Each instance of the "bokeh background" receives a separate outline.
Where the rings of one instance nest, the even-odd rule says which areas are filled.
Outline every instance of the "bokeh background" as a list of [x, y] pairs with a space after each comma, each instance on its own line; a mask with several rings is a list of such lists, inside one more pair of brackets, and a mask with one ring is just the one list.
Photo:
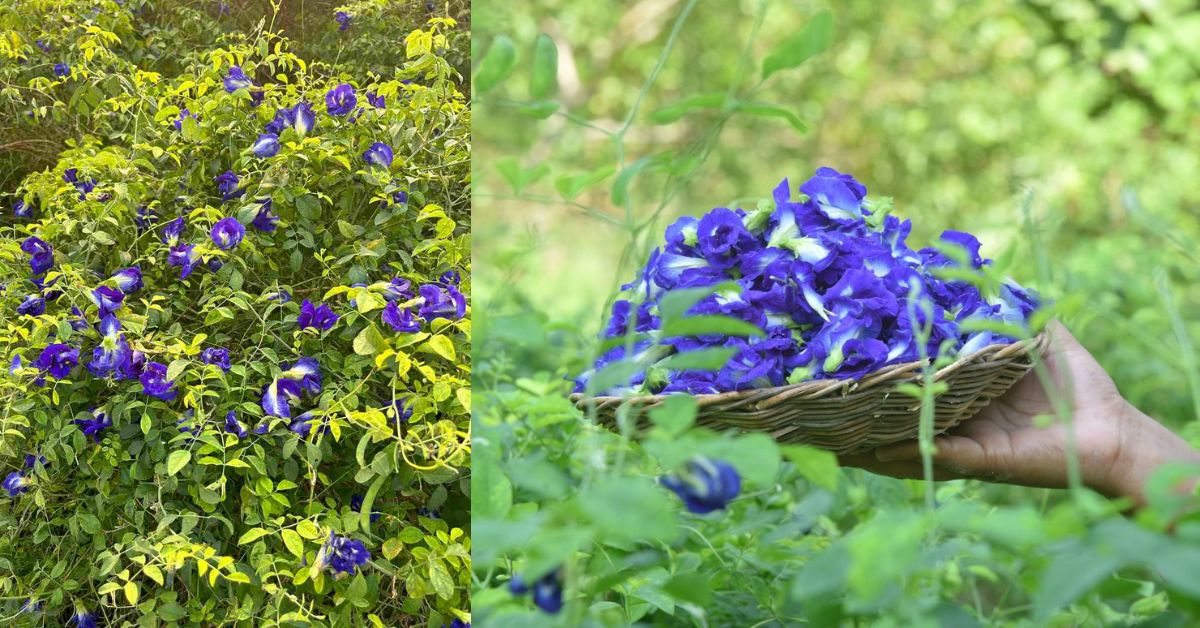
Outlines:
[[[1199, 338], [1200, 248], [1200, 8], [1190, 0], [924, 0], [908, 2], [772, 2], [761, 24], [753, 0], [701, 2], [687, 19], [654, 82], [643, 92], [684, 0], [595, 1], [573, 0], [476, 0], [474, 10], [476, 64], [498, 32], [516, 41], [515, 73], [476, 106], [474, 215], [477, 321], [485, 360], [490, 332], [521, 372], [567, 372], [586, 363], [608, 299], [630, 277], [673, 218], [722, 205], [752, 207], [785, 176], [797, 183], [822, 164], [855, 174], [875, 196], [891, 196], [899, 215], [914, 220], [913, 245], [926, 246], [945, 228], [977, 233], [988, 257], [1017, 246], [1013, 277], [1066, 305], [1063, 317], [1137, 405], [1200, 444], [1197, 416], [1200, 381], [1192, 338]], [[760, 60], [823, 9], [831, 9], [836, 23], [831, 46], [800, 67], [761, 81]], [[759, 86], [753, 98], [794, 114], [808, 130], [801, 132], [785, 118], [698, 108], [673, 116], [670, 106], [707, 92], [747, 93]], [[537, 33], [550, 35], [558, 54], [556, 109], [551, 114], [530, 106], [529, 65]], [[653, 163], [631, 180], [628, 218], [612, 192], [619, 167], [649, 156]], [[612, 138], [637, 106], [620, 143]]]

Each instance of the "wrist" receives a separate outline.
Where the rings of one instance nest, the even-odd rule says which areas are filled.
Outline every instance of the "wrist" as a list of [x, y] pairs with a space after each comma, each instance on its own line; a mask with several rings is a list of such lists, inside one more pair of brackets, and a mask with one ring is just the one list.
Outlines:
[[1122, 406], [1116, 415], [1118, 437], [1114, 459], [1102, 484], [1093, 488], [1114, 497], [1129, 497], [1139, 506], [1145, 505], [1145, 489], [1148, 478], [1162, 465], [1173, 462], [1200, 462], [1200, 452], [1189, 445], [1180, 437], [1127, 402], [1122, 400]]

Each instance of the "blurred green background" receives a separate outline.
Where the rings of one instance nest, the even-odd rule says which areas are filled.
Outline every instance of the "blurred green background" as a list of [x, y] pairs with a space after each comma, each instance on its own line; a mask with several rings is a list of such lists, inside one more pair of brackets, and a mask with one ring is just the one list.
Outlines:
[[[752, 207], [785, 176], [798, 183], [823, 164], [857, 175], [875, 197], [891, 196], [899, 215], [914, 220], [913, 246], [925, 246], [945, 228], [977, 233], [988, 257], [1017, 246], [1013, 277], [1070, 306], [1065, 319], [1135, 404], [1200, 443], [1197, 415], [1200, 376], [1191, 339], [1199, 337], [1200, 271], [1200, 6], [1190, 0], [1008, 0], [877, 2], [774, 1], [758, 24], [756, 1], [702, 1], [685, 20], [669, 55], [618, 143], [613, 138], [636, 105], [685, 1], [475, 0], [473, 9], [476, 66], [500, 32], [516, 41], [515, 72], [476, 104], [474, 218], [478, 353], [488, 359], [488, 332], [504, 336], [507, 369], [568, 372], [585, 364], [607, 300], [619, 284], [628, 280], [673, 217], [727, 204]], [[762, 80], [761, 61], [777, 44], [800, 30], [822, 9], [831, 10], [836, 24], [830, 48], [801, 66]], [[756, 89], [753, 98], [795, 115], [808, 129], [802, 133], [781, 114], [757, 115], [700, 108], [673, 115], [670, 106], [709, 91], [743, 95]], [[537, 33], [549, 34], [558, 57], [556, 106], [531, 106], [529, 66]], [[619, 171], [645, 157], [652, 162], [630, 179], [629, 216], [613, 194]], [[624, 224], [646, 223], [635, 239]], [[513, 340], [531, 350], [512, 355]]]

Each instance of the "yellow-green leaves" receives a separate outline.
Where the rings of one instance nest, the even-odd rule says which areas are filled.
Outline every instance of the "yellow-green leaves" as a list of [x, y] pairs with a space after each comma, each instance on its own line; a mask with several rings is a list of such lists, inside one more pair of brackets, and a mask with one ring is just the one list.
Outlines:
[[284, 529], [281, 534], [284, 543], [286, 547], [292, 554], [298, 558], [303, 557], [304, 547], [304, 542], [300, 535], [296, 530], [290, 529]]
[[169, 475], [174, 476], [187, 465], [190, 460], [192, 455], [188, 449], [173, 451], [169, 456], [167, 462], [167, 470]]

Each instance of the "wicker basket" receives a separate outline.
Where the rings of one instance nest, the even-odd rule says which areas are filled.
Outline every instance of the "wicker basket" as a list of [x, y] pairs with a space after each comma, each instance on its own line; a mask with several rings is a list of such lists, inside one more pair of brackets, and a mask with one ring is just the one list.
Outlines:
[[[699, 403], [697, 424], [715, 430], [765, 431], [780, 442], [807, 444], [841, 454], [855, 453], [918, 437], [920, 402], [896, 390], [898, 383], [920, 383], [920, 361], [889, 366], [856, 380], [817, 380], [779, 387], [695, 396]], [[948, 383], [949, 389], [937, 397], [934, 432], [940, 433], [975, 415], [980, 409], [1005, 392], [1032, 368], [1035, 358], [1043, 353], [1049, 341], [1046, 332], [1033, 339], [1010, 344], [989, 346], [937, 370], [936, 380]], [[600, 423], [615, 428], [615, 413], [622, 403], [638, 404], [646, 410], [659, 404], [666, 396], [629, 397], [594, 397]], [[577, 393], [570, 398], [580, 409], [587, 409], [589, 399]], [[650, 426], [642, 412], [639, 430]]]

